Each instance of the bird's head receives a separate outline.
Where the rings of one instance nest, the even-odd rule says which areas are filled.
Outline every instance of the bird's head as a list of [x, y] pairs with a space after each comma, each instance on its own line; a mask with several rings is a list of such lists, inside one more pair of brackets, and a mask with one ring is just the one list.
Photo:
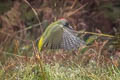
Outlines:
[[72, 26], [70, 26], [69, 22], [64, 18], [62, 18], [58, 20], [57, 23], [64, 27], [68, 28], [73, 29]]

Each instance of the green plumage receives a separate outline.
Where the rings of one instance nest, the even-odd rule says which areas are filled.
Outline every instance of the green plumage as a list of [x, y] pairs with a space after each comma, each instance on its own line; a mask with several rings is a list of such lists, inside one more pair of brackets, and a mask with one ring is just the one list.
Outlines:
[[53, 23], [48, 26], [42, 36], [44, 38], [43, 41], [43, 47], [46, 48], [50, 48], [48, 49], [53, 48], [53, 49], [56, 48], [60, 48], [60, 45], [62, 41], [63, 29], [64, 28], [60, 27], [60, 23], [61, 22], [57, 21]]
[[69, 50], [76, 49], [80, 47], [80, 45], [83, 45], [84, 43], [85, 42], [79, 39], [79, 38], [74, 35], [74, 32], [73, 34], [70, 30], [69, 32], [70, 28], [69, 25], [67, 21], [68, 20], [63, 19], [59, 20], [49, 25], [46, 29], [44, 33], [43, 33], [39, 42], [40, 45], [37, 46], [41, 49], [40, 50], [44, 48], [45, 49], [62, 49]]

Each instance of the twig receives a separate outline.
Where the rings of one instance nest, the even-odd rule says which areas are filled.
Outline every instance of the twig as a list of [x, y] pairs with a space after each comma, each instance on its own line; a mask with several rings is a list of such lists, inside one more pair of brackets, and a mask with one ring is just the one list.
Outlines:
[[43, 66], [41, 57], [40, 57], [39, 53], [34, 44], [34, 41], [33, 43], [32, 41], [33, 45], [34, 54], [38, 61], [40, 66], [43, 78], [43, 80], [46, 80], [45, 74]]
[[72, 10], [74, 8], [78, 0], [75, 0], [72, 5], [71, 8]]
[[69, 17], [81, 10], [85, 7], [86, 7], [87, 4], [84, 5], [74, 11], [68, 15], [66, 16]]
[[84, 31], [79, 31], [71, 30], [72, 32], [80, 34], [91, 34], [99, 36], [110, 37], [111, 38], [115, 37], [115, 36], [107, 34], [99, 33], [90, 32]]
[[16, 34], [22, 32], [22, 31], [26, 31], [30, 29], [38, 26], [42, 24], [41, 23], [37, 23], [39, 24], [36, 24], [29, 26], [28, 27], [23, 29], [16, 32]]
[[100, 48], [99, 53], [100, 55], [102, 51], [102, 50], [107, 43], [108, 41], [107, 39], [106, 42], [105, 40]]
[[0, 51], [1, 52], [5, 54], [13, 55], [13, 56], [21, 58], [25, 58], [25, 56], [22, 56], [15, 54], [4, 51]]
[[98, 52], [98, 55], [97, 64], [98, 62], [97, 67], [99, 65], [100, 61], [100, 57], [103, 49], [106, 44], [107, 44], [108, 40], [107, 40], [103, 42], [102, 46], [100, 46], [100, 48]]
[[17, 54], [19, 49], [19, 44], [18, 40], [15, 40], [14, 43], [14, 54]]
[[[24, 0], [25, 3], [31, 8], [35, 15], [39, 23], [40, 24], [41, 24], [41, 23], [39, 19], [38, 15], [36, 11], [27, 0]], [[42, 34], [43, 32], [43, 30], [41, 25], [40, 25], [40, 30]]]
[[[0, 33], [2, 33], [8, 36], [13, 37], [12, 35], [6, 32], [0, 31]], [[15, 36], [16, 39], [26, 42], [27, 40], [22, 39], [19, 37]], [[13, 33], [13, 35], [14, 35], [14, 34]]]
[[84, 31], [77, 31], [69, 29], [69, 31], [74, 32], [72, 33], [83, 34], [91, 34], [99, 36], [100, 36], [108, 37], [113, 38], [117, 36], [107, 34], [99, 33], [90, 32]]
[[91, 34], [99, 36], [111, 37], [111, 38], [116, 36], [105, 34], [99, 33], [89, 32], [85, 32], [81, 31], [83, 32], [78, 32], [78, 33]]

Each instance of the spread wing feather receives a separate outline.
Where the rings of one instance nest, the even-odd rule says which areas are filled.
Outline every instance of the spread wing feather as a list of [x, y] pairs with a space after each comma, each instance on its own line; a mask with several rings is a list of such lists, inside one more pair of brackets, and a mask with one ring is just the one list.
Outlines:
[[66, 29], [64, 29], [63, 36], [63, 40], [61, 46], [64, 50], [65, 49], [70, 50], [79, 48], [81, 46], [85, 45], [85, 42], [83, 41], [78, 37], [73, 34], [73, 33]]

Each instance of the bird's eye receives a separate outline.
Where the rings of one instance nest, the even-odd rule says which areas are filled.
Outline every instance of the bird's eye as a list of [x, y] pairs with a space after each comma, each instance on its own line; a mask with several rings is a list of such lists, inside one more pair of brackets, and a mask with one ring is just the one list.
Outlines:
[[72, 26], [71, 27], [69, 23], [65, 23], [64, 26], [70, 29], [73, 29]]
[[65, 27], [69, 27], [69, 23], [65, 23], [64, 25]]

